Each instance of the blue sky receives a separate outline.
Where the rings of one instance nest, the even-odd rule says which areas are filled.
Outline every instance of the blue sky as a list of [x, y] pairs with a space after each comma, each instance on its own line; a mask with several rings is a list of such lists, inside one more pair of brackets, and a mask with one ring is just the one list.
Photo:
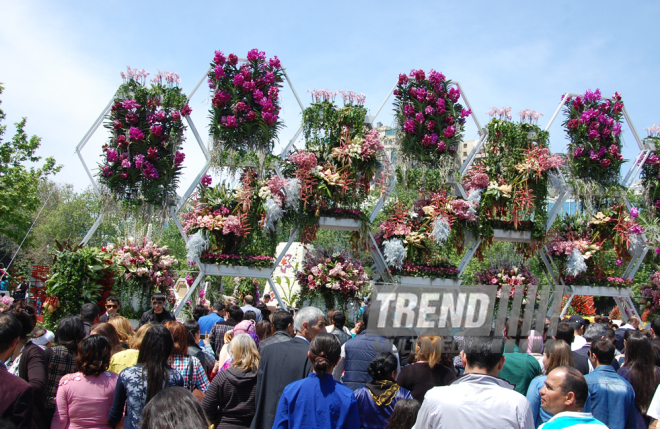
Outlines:
[[[73, 151], [121, 82], [119, 72], [129, 65], [155, 73], [159, 69], [179, 72], [184, 91], [189, 92], [206, 71], [216, 49], [243, 56], [254, 47], [279, 57], [304, 103], [309, 103], [308, 89], [353, 90], [367, 95], [367, 106], [373, 115], [396, 81], [398, 74], [415, 68], [434, 69], [461, 83], [482, 125], [487, 123], [490, 106], [511, 106], [514, 112], [528, 108], [544, 113], [538, 124], [545, 126], [564, 93], [600, 88], [604, 95], [620, 92], [638, 133], [645, 136], [644, 127], [660, 122], [660, 88], [658, 84], [660, 28], [653, 22], [660, 12], [659, 2], [505, 2], [479, 1], [452, 2], [336, 1], [331, 2], [299, 1], [263, 2], [250, 1], [130, 2], [3, 1], [0, 17], [0, 80], [6, 88], [1, 104], [9, 125], [27, 115], [29, 133], [43, 137], [41, 155], [54, 157], [66, 167], [55, 179], [82, 189], [89, 183]], [[287, 126], [281, 134], [282, 145], [288, 141], [300, 125], [300, 110], [289, 89], [283, 91], [283, 118]], [[182, 188], [186, 188], [204, 161], [190, 133], [183, 149], [187, 154]], [[204, 137], [207, 125], [208, 87], [204, 83], [191, 102], [195, 124]], [[108, 132], [100, 128], [83, 152], [89, 166], [94, 166]], [[563, 152], [566, 143], [558, 118], [551, 130], [552, 151]], [[627, 125], [623, 126], [626, 158], [634, 158], [638, 150]], [[377, 120], [392, 124], [391, 97]], [[470, 125], [464, 138], [476, 138], [476, 128]]]

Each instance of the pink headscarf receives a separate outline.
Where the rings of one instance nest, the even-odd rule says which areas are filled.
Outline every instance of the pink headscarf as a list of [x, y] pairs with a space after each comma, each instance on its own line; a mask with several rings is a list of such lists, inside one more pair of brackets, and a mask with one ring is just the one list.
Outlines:
[[256, 333], [256, 328], [254, 320], [243, 320], [235, 326], [233, 330], [234, 334], [234, 335], [252, 333]]

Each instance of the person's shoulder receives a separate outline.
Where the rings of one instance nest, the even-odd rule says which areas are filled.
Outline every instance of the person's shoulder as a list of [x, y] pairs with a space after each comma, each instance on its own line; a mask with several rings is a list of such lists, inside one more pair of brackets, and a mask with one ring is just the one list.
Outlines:
[[[13, 395], [21, 393], [27, 390], [32, 390], [33, 388], [31, 384], [21, 378], [10, 373], [6, 369], [2, 369], [0, 372], [0, 383], [3, 387], [0, 392], [7, 391], [7, 393], [11, 393]], [[1, 392], [0, 396], [2, 396]]]

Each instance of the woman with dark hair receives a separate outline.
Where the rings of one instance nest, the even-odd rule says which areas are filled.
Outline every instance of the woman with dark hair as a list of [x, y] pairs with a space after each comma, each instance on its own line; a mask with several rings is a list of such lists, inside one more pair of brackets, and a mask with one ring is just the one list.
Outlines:
[[229, 344], [229, 351], [232, 358], [231, 366], [217, 375], [213, 380], [202, 402], [202, 406], [211, 423], [215, 424], [215, 429], [226, 429], [249, 428], [253, 419], [256, 410], [255, 395], [256, 391], [257, 373], [260, 357], [257, 347], [253, 339], [248, 334], [237, 334]]
[[644, 333], [637, 331], [633, 331], [628, 337], [625, 342], [625, 359], [624, 364], [617, 373], [627, 380], [632, 386], [635, 392], [635, 397], [636, 419], [638, 429], [647, 428], [651, 422], [651, 418], [647, 414], [653, 396], [660, 382], [660, 368], [655, 366], [655, 353], [652, 346], [651, 341]]
[[400, 399], [412, 399], [411, 393], [406, 389], [401, 387], [395, 382], [398, 363], [397, 359], [391, 352], [382, 352], [375, 357], [368, 366], [368, 374], [372, 377], [372, 381], [367, 383], [365, 387], [358, 388], [354, 393], [358, 403], [359, 412], [361, 423], [361, 427], [365, 429], [380, 429], [387, 425], [396, 404]]
[[188, 356], [188, 330], [179, 322], [170, 321], [165, 323], [165, 327], [169, 330], [172, 335], [174, 343], [174, 347], [171, 355], [168, 360], [169, 365], [183, 376], [184, 382], [183, 387], [191, 391], [201, 401], [210, 383], [203, 367], [198, 358]]
[[415, 363], [402, 368], [396, 380], [400, 386], [410, 391], [413, 398], [421, 404], [427, 391], [436, 386], [446, 386], [452, 383], [456, 378], [455, 372], [442, 364], [442, 356], [443, 338], [438, 336], [423, 336], [418, 339], [415, 352]]
[[200, 318], [207, 315], [208, 314], [208, 310], [202, 305], [197, 305], [193, 308], [192, 315], [194, 320], [198, 322]]
[[122, 371], [118, 378], [113, 403], [109, 413], [108, 420], [111, 426], [115, 426], [121, 421], [125, 407], [124, 429], [137, 429], [140, 425], [140, 416], [145, 405], [164, 388], [174, 386], [183, 386], [183, 378], [180, 373], [169, 366], [167, 361], [174, 348], [174, 342], [171, 334], [165, 326], [159, 325], [154, 325], [146, 332], [139, 351], [137, 365], [133, 366]]
[[195, 321], [191, 319], [186, 321], [183, 325], [188, 332], [188, 342], [187, 355], [198, 359], [207, 376], [211, 373], [214, 363], [214, 357], [209, 357], [199, 345], [201, 340], [200, 329], [200, 325]]
[[78, 350], [78, 346], [85, 336], [85, 329], [84, 324], [81, 318], [77, 316], [69, 316], [60, 320], [55, 331], [55, 341], [57, 345], [52, 348], [52, 356], [49, 360], [48, 373], [48, 382], [47, 386], [45, 407], [47, 413], [46, 418], [47, 422], [51, 421], [56, 409], [56, 395], [61, 378], [66, 375], [76, 372], [76, 367], [75, 358]]
[[421, 404], [417, 401], [413, 399], [404, 399], [397, 401], [386, 429], [410, 429], [414, 426]]
[[336, 336], [328, 333], [320, 333], [312, 341], [307, 355], [313, 366], [313, 372], [306, 378], [289, 384], [284, 390], [280, 398], [274, 423], [273, 428], [283, 429], [288, 428], [294, 429], [311, 427], [316, 428], [360, 428], [360, 419], [357, 401], [351, 389], [335, 381], [332, 376], [332, 371], [340, 359], [341, 351], [341, 345]]
[[143, 411], [141, 429], [204, 429], [210, 426], [208, 421], [199, 403], [191, 393], [186, 389], [179, 387], [171, 387], [160, 392], [146, 405]]
[[264, 319], [256, 324], [255, 330], [258, 337], [259, 337], [260, 342], [267, 338], [271, 337], [273, 334], [273, 330], [271, 322], [267, 319]]
[[93, 326], [91, 332], [90, 330], [90, 335], [101, 335], [105, 337], [109, 342], [111, 347], [111, 354], [113, 355], [124, 350], [120, 342], [120, 339], [116, 329], [112, 324], [108, 323], [100, 323]]
[[5, 363], [9, 373], [19, 377], [29, 383], [34, 388], [34, 402], [32, 424], [33, 429], [48, 428], [48, 415], [45, 411], [46, 395], [48, 381], [47, 368], [47, 359], [45, 351], [30, 341], [29, 336], [36, 325], [36, 311], [33, 307], [26, 305], [24, 301], [14, 302], [8, 310], [16, 316], [21, 324], [21, 331], [19, 340], [10, 359]]
[[57, 409], [51, 424], [51, 429], [79, 428], [111, 428], [108, 419], [108, 414], [113, 402], [117, 380], [117, 375], [106, 370], [110, 363], [111, 347], [109, 342], [104, 336], [92, 334], [80, 343], [76, 359], [76, 366], [79, 372], [63, 376], [59, 384], [56, 403]]

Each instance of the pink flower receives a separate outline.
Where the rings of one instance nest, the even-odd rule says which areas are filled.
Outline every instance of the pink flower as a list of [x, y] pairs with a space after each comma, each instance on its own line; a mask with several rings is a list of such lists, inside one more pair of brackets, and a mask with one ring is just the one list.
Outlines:
[[262, 113], [262, 117], [268, 126], [269, 125], [274, 125], [278, 118], [278, 116], [265, 111], [263, 112]]
[[117, 137], [117, 145], [121, 147], [125, 146], [129, 146], [128, 145], [125, 135], [122, 134]]
[[257, 49], [253, 49], [249, 51], [247, 55], [247, 59], [248, 61], [252, 61], [265, 60], [265, 52], [261, 51]]
[[184, 116], [189, 116], [192, 112], [192, 110], [189, 105], [185, 104], [181, 110], [181, 114]]
[[472, 112], [471, 109], [464, 109], [466, 110], [462, 110], [460, 115], [461, 117], [465, 117], [469, 116]]
[[404, 126], [403, 127], [405, 132], [409, 134], [414, 134], [415, 125], [413, 120], [411, 119], [409, 119], [404, 122]]
[[430, 105], [426, 107], [425, 112], [427, 115], [431, 115], [436, 112], [435, 111], [436, 109], [432, 106]]
[[232, 81], [233, 85], [239, 87], [240, 85], [241, 87], [244, 82], [244, 80], [245, 80], [243, 75], [239, 73], [235, 75]]
[[634, 218], [640, 217], [639, 216], [639, 209], [636, 207], [632, 207], [630, 211], [631, 216]]
[[455, 130], [453, 126], [449, 126], [445, 129], [444, 134], [446, 138], [450, 138], [454, 136], [455, 132]]
[[415, 115], [415, 121], [416, 119], [417, 123], [422, 124], [424, 121], [424, 117], [423, 113], [419, 112]]
[[438, 149], [438, 151], [443, 152], [446, 150], [446, 143], [443, 141], [439, 141], [437, 145]]
[[277, 56], [274, 56], [273, 58], [269, 60], [269, 64], [271, 68], [276, 69], [282, 68], [281, 67], [281, 63]]
[[579, 158], [583, 153], [585, 148], [579, 147], [575, 149], [574, 154], [573, 154], [575, 158]]
[[408, 83], [409, 82], [408, 77], [404, 74], [399, 74], [398, 81], [397, 85], [404, 85]]
[[152, 134], [156, 137], [162, 137], [163, 133], [163, 129], [161, 125], [153, 125], [150, 130]]
[[158, 158], [158, 151], [156, 148], [150, 147], [147, 151], [147, 158], [153, 160], [157, 160]]
[[486, 189], [489, 185], [490, 181], [489, 176], [485, 173], [478, 173], [473, 175], [471, 180], [471, 184], [473, 188], [482, 189]]
[[127, 169], [131, 167], [131, 164], [129, 160], [128, 159], [124, 159], [121, 164], [122, 166], [122, 168]]
[[144, 140], [145, 137], [143, 133], [139, 130], [140, 129], [135, 127], [131, 127], [129, 131], [129, 139], [133, 141], [138, 142]]
[[137, 104], [136, 100], [130, 99], [125, 99], [122, 104], [125, 109], [136, 109], [142, 107], [138, 104]]
[[229, 235], [227, 234], [233, 233], [238, 236], [240, 236], [242, 231], [241, 223], [238, 217], [233, 215], [231, 215], [226, 218], [224, 222], [222, 231], [224, 235]]
[[252, 122], [255, 120], [257, 116], [255, 112], [250, 110], [246, 116], [247, 123], [248, 122]]
[[177, 122], [180, 120], [181, 115], [179, 111], [177, 110], [175, 110], [172, 114], [172, 119]]
[[226, 59], [222, 51], [216, 50], [218, 51], [215, 51], [214, 59], [214, 63], [221, 65], [224, 65]]
[[228, 63], [235, 66], [238, 62], [238, 58], [235, 54], [231, 53], [233, 54], [229, 54], [228, 59]]
[[116, 151], [111, 149], [107, 149], [106, 152], [107, 162], [115, 162], [118, 160], [118, 156]]
[[224, 115], [221, 119], [221, 124], [227, 127], [228, 128], [237, 128], [238, 124], [235, 116], [228, 116], [224, 117]]
[[249, 110], [249, 108], [246, 103], [245, 103], [241, 101], [237, 103], [236, 103], [234, 111], [244, 111]]
[[303, 171], [308, 171], [312, 169], [317, 166], [317, 160], [313, 152], [299, 151], [289, 156], [289, 161], [293, 162], [298, 165], [298, 168]]
[[212, 184], [212, 178], [211, 176], [207, 174], [202, 178], [201, 183], [203, 186], [208, 187]]
[[134, 162], [135, 168], [140, 169], [143, 167], [145, 155], [139, 154], [134, 157]]
[[178, 166], [179, 165], [183, 162], [185, 158], [185, 154], [179, 151], [177, 151], [174, 158], [174, 165]]
[[606, 168], [610, 166], [611, 162], [609, 159], [605, 159], [601, 161], [602, 166]]
[[220, 65], [219, 65], [214, 68], [215, 77], [216, 79], [220, 79], [226, 76], [226, 74], [222, 66]]
[[215, 107], [224, 107], [231, 98], [231, 96], [229, 93], [222, 91], [217, 91], [213, 97], [212, 101], [212, 105]]
[[151, 179], [158, 179], [159, 175], [157, 170], [152, 164], [145, 160], [144, 164], [144, 168], [143, 173], [146, 178]]
[[114, 120], [113, 123], [113, 128], [114, 130], [118, 130], [122, 128], [123, 126], [123, 124], [118, 120]]

